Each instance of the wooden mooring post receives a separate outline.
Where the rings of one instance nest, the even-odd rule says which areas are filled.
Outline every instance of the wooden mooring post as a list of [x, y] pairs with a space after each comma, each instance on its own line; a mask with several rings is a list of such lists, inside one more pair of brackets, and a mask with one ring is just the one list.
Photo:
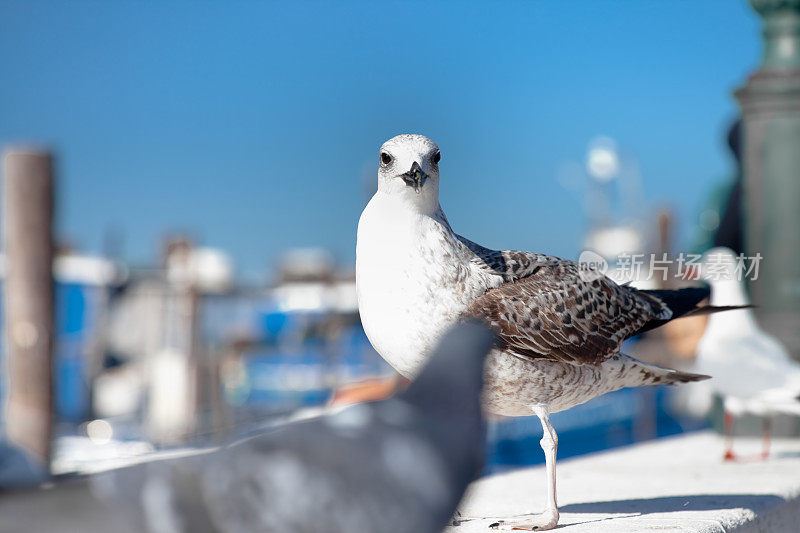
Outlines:
[[54, 323], [54, 302], [52, 268], [53, 258], [53, 166], [51, 154], [40, 151], [11, 148], [4, 151], [2, 162], [2, 229], [5, 272], [3, 287], [3, 301], [5, 356], [4, 382], [5, 396], [3, 401], [6, 435], [12, 442], [43, 461], [46, 468], [50, 464], [51, 447]]

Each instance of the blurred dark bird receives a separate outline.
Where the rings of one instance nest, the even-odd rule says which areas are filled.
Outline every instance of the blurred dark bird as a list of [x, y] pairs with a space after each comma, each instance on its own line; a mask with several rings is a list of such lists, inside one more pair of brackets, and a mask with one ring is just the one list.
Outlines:
[[353, 405], [335, 414], [288, 425], [225, 447], [184, 458], [152, 462], [98, 475], [94, 487], [129, 513], [140, 529], [151, 532], [212, 532], [439, 533], [450, 519], [468, 484], [475, 478], [483, 462], [484, 428], [480, 400], [484, 359], [495, 339], [487, 328], [476, 323], [458, 325], [446, 335], [418, 379], [408, 389], [394, 397], [375, 403]]
[[[500, 529], [552, 529], [558, 521], [555, 468], [557, 437], [549, 418], [551, 412], [561, 411], [623, 387], [690, 382], [708, 378], [639, 361], [620, 352], [624, 340], [682, 316], [713, 311], [696, 307], [709, 293], [707, 288], [649, 291], [617, 283], [586, 265], [538, 253], [486, 248], [454, 232], [439, 203], [440, 150], [433, 141], [422, 135], [403, 134], [386, 141], [379, 151], [378, 189], [359, 219], [356, 255], [356, 277], [360, 316], [369, 339], [380, 355], [405, 377], [415, 377], [445, 330], [456, 322], [469, 317], [489, 322], [499, 339], [487, 362], [486, 407], [493, 412], [508, 416], [536, 415], [541, 419], [548, 484], [546, 510], [519, 523], [497, 524]], [[485, 206], [474, 214], [491, 220], [491, 210]], [[542, 231], [558, 220], [536, 219]]]
[[744, 252], [743, 239], [743, 227], [742, 214], [744, 210], [742, 205], [743, 187], [742, 154], [741, 150], [742, 140], [742, 124], [741, 119], [737, 119], [731, 126], [728, 132], [728, 145], [735, 160], [736, 170], [732, 186], [728, 194], [727, 201], [721, 212], [720, 222], [714, 237], [714, 246], [730, 248], [737, 253]]

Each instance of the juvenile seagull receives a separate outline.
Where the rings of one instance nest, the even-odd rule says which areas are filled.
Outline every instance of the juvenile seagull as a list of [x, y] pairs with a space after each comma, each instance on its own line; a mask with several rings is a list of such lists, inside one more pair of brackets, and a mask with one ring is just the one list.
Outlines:
[[[764, 445], [761, 458], [767, 458], [769, 451], [769, 422], [771, 417], [777, 414], [800, 416], [800, 364], [793, 360], [778, 340], [764, 332], [758, 325], [751, 309], [741, 309], [710, 317], [704, 334], [698, 346], [696, 361], [697, 369], [715, 376], [714, 381], [696, 387], [708, 388], [722, 397], [725, 413], [725, 428], [728, 438], [724, 459], [734, 460], [732, 431], [735, 418], [747, 414], [762, 417], [764, 422]], [[735, 254], [730, 249], [719, 247], [706, 252], [702, 266], [703, 276], [711, 285], [711, 305], [745, 306], [749, 304]]]
[[647, 364], [619, 352], [625, 339], [695, 310], [697, 303], [708, 295], [707, 289], [686, 289], [678, 291], [641, 291], [629, 286], [619, 286], [608, 278], [577, 263], [538, 253], [490, 250], [454, 233], [439, 204], [439, 147], [425, 136], [404, 134], [391, 138], [379, 151], [378, 190], [362, 214], [358, 225], [356, 275], [359, 309], [365, 331], [376, 350], [403, 376], [414, 379], [440, 335], [449, 325], [469, 316], [488, 321], [499, 338], [487, 361], [484, 405], [490, 411], [507, 416], [538, 415], [545, 433], [542, 441], [548, 478], [546, 511], [518, 524], [500, 523], [500, 529], [551, 529], [558, 523], [555, 470], [557, 437], [548, 416], [622, 387], [695, 381], [708, 377]]

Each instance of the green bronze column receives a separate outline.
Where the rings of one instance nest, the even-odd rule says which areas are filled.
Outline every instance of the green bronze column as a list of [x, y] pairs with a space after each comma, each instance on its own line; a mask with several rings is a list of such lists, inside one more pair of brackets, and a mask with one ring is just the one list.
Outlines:
[[760, 325], [767, 331], [778, 337], [796, 358], [800, 359], [800, 0], [749, 0], [764, 21], [763, 31], [764, 51], [761, 66], [735, 94], [741, 106], [744, 126], [744, 189], [743, 208], [746, 256], [754, 256], [759, 252], [762, 257], [757, 280], [751, 281], [749, 287]]

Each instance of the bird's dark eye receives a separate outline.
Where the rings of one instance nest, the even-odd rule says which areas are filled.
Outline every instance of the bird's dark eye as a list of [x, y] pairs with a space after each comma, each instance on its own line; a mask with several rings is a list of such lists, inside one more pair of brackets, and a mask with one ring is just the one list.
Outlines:
[[432, 159], [433, 163], [438, 164], [441, 158], [441, 155], [440, 151], [437, 151], [432, 157]]
[[393, 158], [390, 154], [385, 152], [381, 152], [380, 155], [381, 164], [388, 165], [392, 162]]

